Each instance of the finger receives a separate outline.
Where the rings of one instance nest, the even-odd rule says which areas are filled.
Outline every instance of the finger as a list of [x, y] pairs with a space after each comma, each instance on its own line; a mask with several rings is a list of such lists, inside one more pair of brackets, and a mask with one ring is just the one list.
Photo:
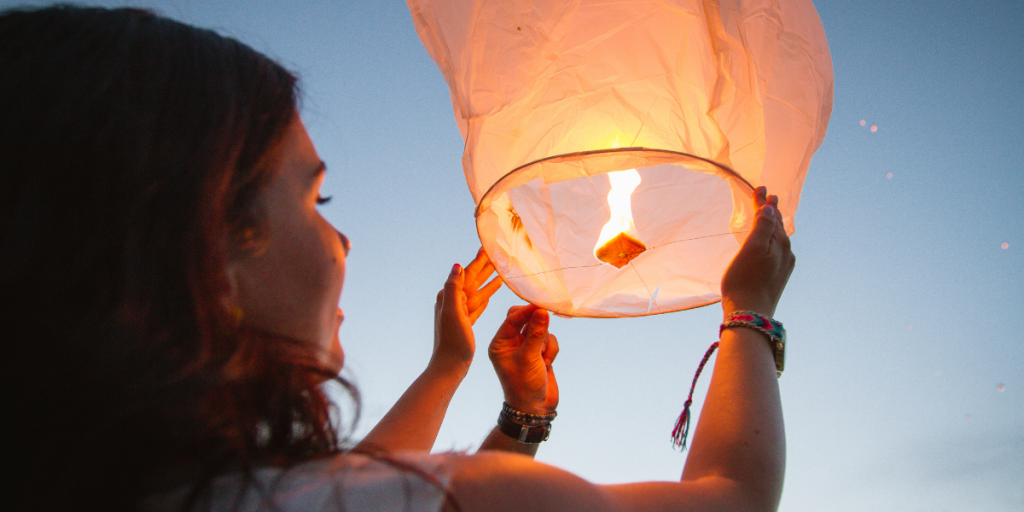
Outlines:
[[549, 367], [551, 366], [559, 351], [559, 347], [557, 339], [554, 334], [548, 334], [547, 341], [543, 354], [545, 365]]
[[509, 310], [506, 319], [498, 330], [496, 337], [507, 338], [514, 337], [519, 334], [524, 325], [528, 322], [533, 312], [537, 310], [537, 306], [531, 304], [524, 306], [512, 306]]
[[755, 209], [759, 208], [766, 202], [767, 188], [763, 186], [759, 186], [754, 190], [753, 198]]
[[783, 221], [780, 219], [776, 219], [777, 227], [773, 234], [774, 241], [778, 243], [784, 254], [791, 251], [791, 244], [790, 239], [784, 228]]
[[486, 304], [494, 293], [500, 288], [503, 283], [499, 278], [495, 278], [484, 287], [479, 290], [475, 290], [467, 292], [467, 304], [468, 310], [471, 314], [479, 309], [485, 308]]
[[483, 303], [479, 303], [473, 308], [469, 310], [469, 317], [472, 325], [474, 324], [486, 309], [489, 301], [485, 300]]
[[763, 248], [768, 246], [776, 229], [776, 223], [774, 218], [775, 210], [770, 204], [764, 204], [757, 212], [753, 226], [741, 251], [748, 247], [756, 247]]
[[545, 403], [546, 406], [553, 410], [557, 407], [559, 400], [559, 394], [557, 380], [554, 373], [553, 367], [549, 366], [547, 368], [547, 395]]
[[480, 289], [495, 271], [493, 267], [488, 264], [475, 275], [471, 276], [467, 274], [467, 278], [464, 289], [466, 293], [472, 296], [478, 293]]
[[459, 306], [465, 306], [465, 293], [460, 293], [464, 281], [465, 275], [464, 269], [457, 263], [453, 266], [443, 291], [444, 297], [442, 305], [442, 310], [444, 313], [457, 314], [459, 310]]
[[499, 277], [496, 277], [488, 283], [477, 291], [475, 296], [485, 301], [489, 299], [503, 284], [503, 280]]
[[768, 204], [771, 204], [775, 209], [775, 213], [774, 217], [780, 224], [784, 221], [780, 210], [778, 205], [779, 201], [778, 197], [773, 195], [774, 196], [768, 196], [767, 200]]
[[479, 270], [474, 277], [472, 288], [474, 291], [480, 288], [483, 283], [495, 272], [495, 267], [488, 260]]
[[466, 267], [465, 271], [471, 282], [489, 260], [487, 258], [486, 254], [481, 246], [474, 258]]
[[538, 309], [533, 312], [531, 316], [525, 332], [526, 339], [524, 343], [526, 354], [532, 358], [535, 354], [538, 358], [543, 356], [544, 345], [548, 338], [548, 333], [549, 315], [547, 311], [542, 309]]

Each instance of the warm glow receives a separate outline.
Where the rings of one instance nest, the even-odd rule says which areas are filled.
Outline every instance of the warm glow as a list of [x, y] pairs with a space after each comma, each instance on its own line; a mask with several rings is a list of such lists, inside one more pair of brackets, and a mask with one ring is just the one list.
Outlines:
[[636, 231], [632, 216], [631, 195], [641, 181], [639, 173], [634, 169], [624, 171], [610, 172], [608, 176], [611, 187], [607, 197], [607, 202], [610, 212], [610, 220], [603, 226], [595, 247], [595, 255], [600, 260], [620, 268], [645, 250], [644, 244], [636, 238]]

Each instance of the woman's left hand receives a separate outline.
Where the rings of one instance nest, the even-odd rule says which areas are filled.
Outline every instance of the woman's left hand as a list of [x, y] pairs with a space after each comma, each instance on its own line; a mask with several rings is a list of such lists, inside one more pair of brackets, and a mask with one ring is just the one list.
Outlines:
[[502, 386], [506, 401], [513, 409], [530, 414], [549, 414], [554, 412], [559, 402], [558, 388], [552, 364], [559, 351], [557, 338], [548, 332], [550, 318], [548, 312], [533, 305], [510, 307], [507, 317], [490, 344], [489, 356]]
[[496, 271], [481, 247], [472, 262], [464, 268], [458, 264], [454, 266], [443, 289], [438, 293], [435, 306], [434, 349], [430, 365], [435, 365], [441, 369], [467, 371], [475, 353], [475, 339], [472, 326], [486, 308], [490, 298], [502, 285], [501, 279], [496, 277], [489, 282], [485, 282]]

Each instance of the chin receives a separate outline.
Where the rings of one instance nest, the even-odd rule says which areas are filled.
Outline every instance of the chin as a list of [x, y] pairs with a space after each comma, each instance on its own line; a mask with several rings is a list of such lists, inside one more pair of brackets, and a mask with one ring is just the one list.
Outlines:
[[336, 335], [335, 337], [321, 361], [323, 368], [336, 376], [340, 372], [343, 367], [344, 361], [344, 354], [339, 340]]

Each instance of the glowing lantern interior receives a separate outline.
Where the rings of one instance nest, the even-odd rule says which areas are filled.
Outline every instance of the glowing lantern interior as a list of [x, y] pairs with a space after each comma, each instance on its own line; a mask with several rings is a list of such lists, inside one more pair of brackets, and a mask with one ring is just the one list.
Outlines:
[[810, 0], [576, 0], [407, 0], [420, 38], [449, 85], [456, 120], [465, 141], [463, 167], [476, 207], [477, 225], [482, 244], [507, 285], [522, 298], [563, 315], [607, 317], [655, 314], [701, 306], [720, 300], [720, 277], [749, 229], [753, 213], [749, 197], [754, 186], [765, 185], [779, 198], [789, 233], [811, 157], [823, 139], [831, 110], [832, 80], [831, 60], [821, 23]]

